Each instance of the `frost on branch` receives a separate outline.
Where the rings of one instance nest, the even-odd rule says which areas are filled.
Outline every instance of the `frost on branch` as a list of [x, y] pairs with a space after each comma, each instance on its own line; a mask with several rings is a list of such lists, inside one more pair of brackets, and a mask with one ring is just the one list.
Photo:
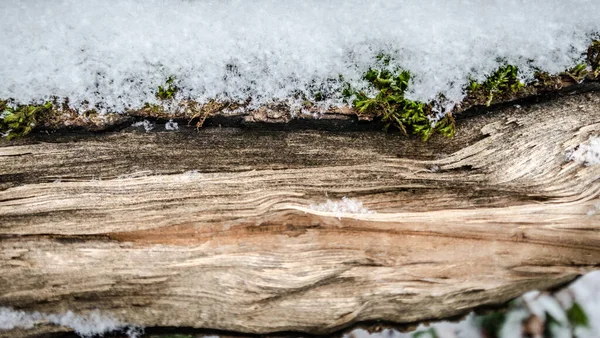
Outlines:
[[588, 141], [581, 144], [571, 150], [567, 151], [566, 155], [567, 161], [574, 161], [589, 166], [596, 165], [600, 164], [600, 137], [591, 137]]

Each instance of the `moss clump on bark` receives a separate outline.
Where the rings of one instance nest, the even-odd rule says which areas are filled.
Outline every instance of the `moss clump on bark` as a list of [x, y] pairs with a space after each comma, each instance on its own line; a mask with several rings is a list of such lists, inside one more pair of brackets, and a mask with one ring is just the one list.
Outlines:
[[489, 106], [495, 101], [510, 99], [518, 94], [526, 86], [518, 79], [518, 67], [508, 64], [504, 64], [488, 76], [485, 81], [480, 83], [472, 79], [466, 89], [467, 96], [464, 101]]
[[159, 85], [158, 89], [155, 95], [157, 99], [162, 100], [172, 100], [175, 96], [178, 91], [179, 91], [179, 87], [175, 84], [175, 76], [171, 76], [165, 81], [164, 85]]
[[433, 104], [416, 101], [405, 98], [405, 94], [411, 80], [411, 73], [398, 67], [390, 69], [389, 64], [390, 58], [386, 56], [377, 57], [381, 63], [380, 67], [370, 69], [364, 73], [363, 78], [369, 85], [368, 90], [355, 90], [347, 83], [342, 95], [348, 98], [352, 98], [352, 105], [358, 110], [358, 114], [367, 114], [379, 117], [385, 124], [386, 131], [391, 125], [406, 134], [411, 133], [419, 136], [425, 141], [435, 132], [439, 132], [445, 136], [452, 137], [455, 130], [454, 121], [451, 115], [445, 115], [441, 120], [437, 119], [433, 111]]
[[53, 106], [51, 102], [47, 102], [43, 104], [37, 105], [33, 104], [29, 105], [21, 105], [13, 106], [9, 105], [7, 101], [0, 101], [0, 133], [9, 139], [24, 136], [30, 133], [42, 119], [52, 111]]

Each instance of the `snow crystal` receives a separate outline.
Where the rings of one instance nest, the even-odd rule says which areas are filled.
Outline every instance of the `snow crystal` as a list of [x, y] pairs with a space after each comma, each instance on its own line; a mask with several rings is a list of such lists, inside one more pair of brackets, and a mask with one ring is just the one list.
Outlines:
[[154, 126], [152, 123], [147, 120], [143, 120], [145, 121], [136, 122], [131, 125], [133, 127], [143, 127], [146, 133], [151, 132], [149, 131], [153, 130]]
[[[176, 95], [204, 102], [214, 98], [244, 100], [250, 97], [258, 104], [287, 99], [300, 91], [312, 98], [315, 84], [325, 84], [325, 91], [339, 92], [339, 75], [354, 85], [364, 84], [361, 77], [379, 53], [386, 53], [394, 57], [393, 63], [411, 71], [415, 77], [407, 97], [427, 101], [442, 93], [451, 101], [461, 100], [468, 75], [479, 80], [498, 67], [497, 59], [502, 58], [524, 70], [524, 77], [532, 75], [534, 66], [555, 73], [575, 65], [590, 42], [590, 33], [600, 31], [600, 0], [554, 0], [538, 1], [504, 0], [469, 1], [371, 0], [259, 0], [255, 1], [187, 0], [69, 0], [41, 1], [0, 1], [0, 98], [13, 98], [19, 102], [41, 101], [53, 95], [70, 98], [70, 104], [75, 107], [101, 105], [101, 111], [119, 111], [156, 102], [155, 89], [173, 74], [181, 91]], [[342, 97], [330, 99], [326, 104], [341, 104]]]
[[31, 313], [27, 313], [23, 311], [18, 311], [3, 307], [0, 307], [0, 330], [11, 330], [18, 327], [27, 329], [33, 327], [37, 321], [42, 320], [42, 315], [37, 312]]
[[339, 220], [345, 214], [371, 214], [376, 213], [364, 207], [363, 208], [363, 203], [357, 200], [346, 198], [348, 197], [343, 197], [341, 201], [332, 201], [328, 199], [327, 201], [321, 204], [317, 205], [310, 205], [308, 208], [312, 210], [326, 212], [334, 213]]
[[175, 131], [179, 129], [178, 124], [177, 122], [173, 122], [173, 120], [169, 120], [165, 125], [165, 130], [170, 131]]
[[88, 315], [84, 316], [77, 315], [70, 311], [64, 314], [59, 315], [53, 314], [47, 316], [47, 318], [51, 323], [62, 326], [69, 327], [79, 334], [84, 337], [92, 336], [96, 334], [118, 330], [125, 325], [122, 324], [112, 317], [100, 314], [100, 312], [96, 310]]
[[600, 137], [592, 137], [585, 143], [581, 144], [574, 149], [567, 152], [566, 156], [568, 161], [574, 161], [588, 166], [600, 164]]
[[122, 323], [110, 316], [105, 315], [96, 310], [87, 315], [77, 315], [70, 311], [64, 314], [45, 314], [37, 312], [28, 313], [28, 312], [14, 310], [4, 307], [0, 309], [0, 329], [9, 330], [16, 328], [31, 328], [38, 322], [43, 321], [47, 321], [53, 324], [72, 328], [75, 332], [83, 337], [88, 337], [107, 332], [126, 329], [130, 338], [138, 337], [141, 329], [127, 324]]
[[37, 323], [41, 321], [46, 321], [56, 325], [68, 327], [72, 329], [79, 335], [83, 337], [90, 337], [109, 332], [123, 330], [129, 338], [137, 338], [141, 336], [143, 329], [139, 327], [123, 323], [109, 315], [103, 314], [98, 310], [95, 310], [86, 315], [77, 315], [70, 311], [63, 314], [47, 314], [36, 312], [27, 312], [15, 310], [4, 307], [0, 307], [0, 330], [11, 330], [17, 328], [23, 328], [27, 329], [31, 328]]

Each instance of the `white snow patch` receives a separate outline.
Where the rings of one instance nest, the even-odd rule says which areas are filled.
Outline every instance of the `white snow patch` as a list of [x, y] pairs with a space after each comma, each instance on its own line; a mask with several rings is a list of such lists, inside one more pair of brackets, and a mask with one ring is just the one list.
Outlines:
[[586, 338], [596, 338], [600, 337], [600, 270], [589, 273], [584, 276], [568, 287], [568, 290], [573, 294], [574, 300], [578, 302], [588, 316], [589, 327], [577, 327], [576, 330], [577, 337]]
[[327, 201], [321, 204], [317, 205], [310, 205], [308, 208], [312, 210], [324, 212], [334, 213], [337, 218], [340, 219], [346, 214], [372, 214], [376, 212], [363, 207], [363, 202], [354, 199], [350, 199], [344, 196], [340, 201], [333, 201], [328, 199]]
[[[373, 63], [376, 55], [382, 52], [394, 57], [393, 63], [411, 71], [414, 76], [407, 98], [428, 101], [443, 93], [451, 103], [460, 100], [469, 75], [480, 81], [497, 67], [497, 57], [520, 67], [524, 78], [531, 77], [535, 66], [555, 74], [566, 69], [580, 60], [590, 42], [590, 34], [600, 31], [600, 0], [556, 0], [534, 1], [512, 0], [453, 1], [387, 0], [255, 0], [199, 0], [66, 0], [44, 1], [0, 1], [0, 98], [12, 98], [21, 103], [41, 101], [51, 96], [68, 97], [73, 107], [101, 105], [100, 111], [118, 111], [140, 107], [145, 103], [160, 104], [155, 96], [156, 88], [173, 74], [181, 90], [176, 99], [187, 97], [202, 103], [215, 98], [243, 101], [250, 97], [255, 105], [292, 98], [299, 91], [312, 98], [314, 85], [324, 85], [324, 91], [339, 92], [340, 83], [335, 81], [340, 75], [355, 86], [363, 84], [362, 75]], [[343, 99], [338, 95], [324, 104], [340, 105]]]
[[600, 137], [591, 137], [588, 141], [579, 145], [572, 150], [567, 151], [566, 156], [568, 161], [574, 161], [583, 164], [587, 166], [596, 165], [600, 164]]
[[28, 329], [33, 327], [36, 322], [40, 321], [43, 317], [40, 313], [36, 312], [31, 313], [27, 313], [23, 311], [18, 311], [3, 307], [0, 307], [0, 330], [11, 330], [15, 328], [23, 328]]
[[136, 122], [131, 125], [133, 127], [143, 127], [146, 133], [147, 133], [154, 129], [154, 125], [150, 122], [147, 120], [142, 121]]
[[84, 337], [92, 336], [97, 334], [114, 331], [126, 326], [110, 316], [104, 315], [96, 310], [85, 316], [77, 315], [70, 311], [64, 314], [57, 315], [55, 314], [47, 315], [46, 318], [53, 324], [72, 328], [75, 332]]
[[561, 324], [565, 324], [569, 322], [563, 308], [557, 300], [551, 296], [547, 294], [540, 293], [539, 291], [532, 291], [522, 296], [523, 302], [527, 304], [527, 307], [531, 313], [535, 315], [545, 321], [546, 319], [546, 314], [550, 314], [553, 318]]
[[46, 321], [56, 325], [68, 327], [72, 329], [82, 337], [89, 337], [115, 331], [123, 331], [127, 334], [129, 338], [139, 338], [143, 332], [143, 328], [121, 322], [109, 314], [102, 313], [97, 309], [85, 315], [78, 315], [70, 311], [63, 314], [47, 314], [36, 312], [27, 312], [15, 310], [4, 307], [0, 307], [0, 330], [11, 330], [17, 328], [22, 328], [27, 329], [31, 328], [39, 322]]
[[165, 130], [170, 131], [175, 131], [179, 130], [179, 127], [177, 122], [174, 122], [171, 118], [165, 125]]

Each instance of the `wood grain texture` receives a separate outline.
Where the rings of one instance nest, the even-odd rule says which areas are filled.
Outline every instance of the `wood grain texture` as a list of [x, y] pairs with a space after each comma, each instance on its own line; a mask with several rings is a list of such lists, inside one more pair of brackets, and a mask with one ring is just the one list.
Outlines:
[[[565, 161], [565, 151], [600, 133], [600, 93], [586, 93], [532, 106], [506, 108], [460, 122], [455, 139], [434, 138], [428, 143], [380, 132], [266, 131], [228, 128], [184, 129], [177, 133], [160, 132], [144, 134], [127, 131], [89, 136], [51, 136], [0, 144], [0, 306], [54, 313], [70, 310], [83, 314], [98, 308], [125, 322], [145, 326], [182, 326], [254, 333], [289, 331], [327, 333], [361, 321], [379, 320], [402, 323], [460, 315], [478, 306], [502, 303], [533, 288], [550, 289], [600, 265], [600, 212], [591, 213], [600, 199], [600, 167]], [[374, 214], [337, 214], [313, 211], [309, 206], [345, 196], [362, 201]]]

